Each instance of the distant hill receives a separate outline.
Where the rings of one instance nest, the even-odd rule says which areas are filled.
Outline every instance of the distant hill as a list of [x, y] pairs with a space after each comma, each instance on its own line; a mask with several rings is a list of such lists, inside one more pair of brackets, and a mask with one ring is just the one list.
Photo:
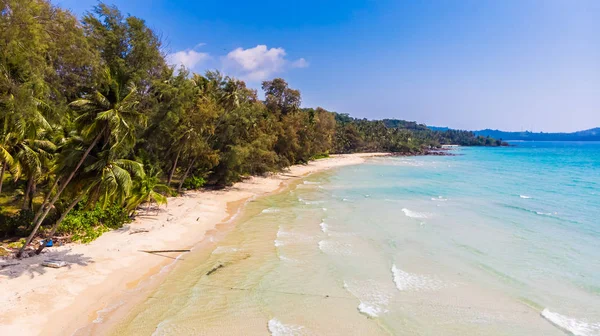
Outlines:
[[[600, 141], [600, 128], [595, 128], [591, 129], [569, 133], [548, 133], [542, 132], [536, 133], [527, 131], [521, 132], [508, 132], [497, 130], [488, 129], [476, 131], [473, 131], [474, 134], [486, 137], [489, 136], [496, 139], [509, 140], [538, 141]], [[448, 130], [448, 127], [434, 127], [430, 126], [429, 128], [433, 130], [440, 131]]]

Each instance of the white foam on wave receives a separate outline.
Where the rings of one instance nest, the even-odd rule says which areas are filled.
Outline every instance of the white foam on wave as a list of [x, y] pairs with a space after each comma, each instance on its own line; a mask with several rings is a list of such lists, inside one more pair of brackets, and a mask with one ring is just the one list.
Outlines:
[[320, 204], [324, 203], [324, 201], [320, 201], [316, 200], [317, 201], [312, 201], [306, 200], [300, 197], [298, 197], [298, 201], [305, 204], [306, 205]]
[[357, 310], [368, 317], [373, 318], [379, 317], [382, 314], [388, 312], [387, 306], [392, 296], [392, 294], [384, 290], [382, 285], [373, 280], [368, 280], [364, 281], [343, 281], [343, 287], [360, 301]]
[[219, 254], [234, 253], [239, 251], [239, 249], [233, 246], [219, 246], [211, 253], [214, 254]]
[[328, 227], [326, 223], [325, 222], [321, 222], [320, 225], [322, 232], [327, 233], [328, 229]]
[[262, 213], [276, 213], [280, 211], [280, 209], [278, 208], [273, 207], [269, 208], [262, 210]]
[[411, 218], [420, 219], [428, 218], [428, 214], [424, 213], [421, 213], [407, 209], [408, 208], [403, 208], [402, 210], [406, 216]]
[[573, 335], [578, 336], [596, 336], [600, 335], [600, 323], [591, 323], [558, 314], [559, 313], [552, 312], [546, 308], [542, 311], [541, 316], [546, 319], [554, 325], [563, 330]]
[[321, 184], [320, 182], [306, 181], [304, 181], [303, 184], [308, 185], [317, 185]]
[[125, 302], [121, 300], [121, 301], [97, 311], [97, 318], [92, 321], [92, 323], [96, 324], [103, 323], [104, 321], [104, 316], [111, 312], [112, 312], [124, 304]]
[[439, 196], [436, 198], [431, 198], [432, 201], [448, 201], [448, 199], [443, 197], [444, 196]]
[[279, 247], [292, 244], [314, 243], [314, 237], [305, 234], [294, 232], [284, 231], [280, 226], [277, 233], [276, 238], [274, 242], [275, 247]]
[[400, 269], [394, 264], [393, 264], [391, 269], [393, 277], [393, 280], [395, 284], [397, 289], [401, 291], [428, 291], [437, 290], [446, 286], [442, 281], [435, 279], [430, 278], [426, 276], [408, 273]]
[[297, 264], [300, 263], [304, 263], [301, 261], [296, 259], [290, 258], [280, 254], [279, 256], [278, 256], [281, 261], [288, 263], [293, 263]]
[[352, 250], [352, 244], [331, 240], [321, 240], [318, 244], [320, 250], [325, 253], [331, 255], [346, 256], [350, 256], [354, 254]]
[[285, 324], [278, 320], [274, 318], [268, 321], [268, 330], [272, 336], [280, 336], [301, 335], [304, 328], [303, 326], [297, 325]]
[[520, 198], [525, 199], [529, 199], [532, 197], [525, 195], [520, 195]]
[[323, 207], [322, 209], [325, 213], [327, 210], [327, 208]]

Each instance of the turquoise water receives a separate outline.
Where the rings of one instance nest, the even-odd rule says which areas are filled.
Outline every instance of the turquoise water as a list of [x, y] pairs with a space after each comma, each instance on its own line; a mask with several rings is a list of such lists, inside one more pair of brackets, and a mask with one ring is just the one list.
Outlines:
[[291, 335], [513, 335], [600, 335], [600, 143], [520, 142], [513, 148], [459, 148], [452, 157], [397, 157], [375, 158], [364, 164], [313, 175], [282, 193], [251, 202], [235, 228], [209, 252], [192, 254], [170, 274], [164, 284], [119, 327], [117, 334], [194, 335], [202, 334]]

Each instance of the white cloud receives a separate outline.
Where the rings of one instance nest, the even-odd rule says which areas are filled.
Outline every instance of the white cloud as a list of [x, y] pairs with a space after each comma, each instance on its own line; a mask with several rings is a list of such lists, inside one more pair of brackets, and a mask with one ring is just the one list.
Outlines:
[[292, 62], [285, 59], [286, 53], [283, 48], [269, 48], [265, 45], [258, 45], [253, 48], [244, 49], [240, 47], [228, 53], [224, 59], [224, 65], [231, 69], [243, 78], [249, 81], [261, 81], [269, 78], [275, 74], [282, 72], [288, 67], [303, 68], [308, 66], [308, 62], [302, 58]]
[[208, 53], [198, 52], [194, 50], [188, 50], [184, 51], [180, 51], [167, 55], [166, 59], [168, 64], [174, 65], [178, 67], [182, 65], [189, 69], [194, 69], [196, 66], [210, 58], [210, 56]]
[[309, 66], [309, 63], [303, 58], [301, 58], [297, 60], [293, 62], [292, 62], [291, 66], [294, 68], [305, 68]]

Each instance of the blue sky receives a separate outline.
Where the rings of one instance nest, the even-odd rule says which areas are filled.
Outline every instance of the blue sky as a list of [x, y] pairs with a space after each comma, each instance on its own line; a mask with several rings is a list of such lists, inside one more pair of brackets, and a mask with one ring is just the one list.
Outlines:
[[[107, 4], [114, 4], [124, 12], [145, 19], [165, 40], [165, 52], [174, 63], [185, 63], [197, 72], [215, 68], [243, 79], [252, 87], [259, 88], [261, 79], [282, 77], [302, 92], [304, 106], [321, 106], [329, 110], [348, 113], [355, 117], [408, 119], [432, 125], [466, 129], [498, 128], [507, 130], [570, 131], [600, 126], [600, 0], [516, 0], [360, 1], [356, 0], [334, 1], [195, 1], [115, 0]], [[79, 16], [98, 2], [91, 0], [54, 0]]]

